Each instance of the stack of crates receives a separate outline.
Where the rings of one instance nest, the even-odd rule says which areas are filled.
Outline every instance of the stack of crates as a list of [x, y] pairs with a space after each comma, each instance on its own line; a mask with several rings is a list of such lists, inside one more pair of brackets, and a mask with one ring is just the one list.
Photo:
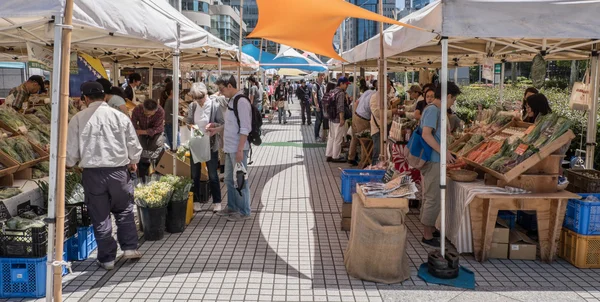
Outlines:
[[80, 203], [67, 206], [76, 212], [76, 224], [77, 230], [75, 234], [68, 243], [67, 258], [70, 261], [79, 261], [86, 260], [97, 247], [97, 244], [91, 224], [91, 220], [88, 214], [87, 207], [84, 203]]
[[600, 268], [600, 201], [585, 201], [590, 195], [600, 199], [600, 194], [594, 194], [580, 193], [583, 199], [570, 199], [568, 203], [562, 231], [560, 239], [559, 256], [565, 259], [578, 268]]
[[[0, 232], [0, 298], [39, 298], [45, 296], [45, 285], [46, 281], [47, 261], [48, 230], [47, 226], [41, 227], [34, 227], [23, 230], [12, 230], [1, 224], [2, 232]], [[76, 226], [75, 222], [74, 211], [67, 210], [65, 216], [65, 230], [64, 235], [65, 241], [63, 251], [63, 259], [67, 259], [67, 252], [70, 239], [76, 232]], [[63, 276], [68, 273], [67, 267], [63, 267]]]

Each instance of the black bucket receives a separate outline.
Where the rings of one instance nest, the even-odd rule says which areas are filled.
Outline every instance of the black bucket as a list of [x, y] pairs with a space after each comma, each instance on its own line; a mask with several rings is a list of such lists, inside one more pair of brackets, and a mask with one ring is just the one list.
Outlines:
[[161, 240], [164, 235], [165, 225], [167, 213], [167, 207], [159, 208], [150, 208], [140, 207], [141, 219], [143, 226], [144, 238], [148, 241], [154, 241]]
[[168, 214], [167, 212], [166, 228], [167, 232], [172, 233], [180, 233], [184, 231], [186, 225], [187, 203], [187, 199], [180, 201], [171, 201], [167, 208]]

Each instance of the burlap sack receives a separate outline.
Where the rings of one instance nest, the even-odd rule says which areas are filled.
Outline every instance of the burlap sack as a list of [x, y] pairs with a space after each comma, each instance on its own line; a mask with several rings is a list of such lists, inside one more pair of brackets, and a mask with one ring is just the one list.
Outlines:
[[371, 208], [364, 208], [363, 203], [358, 195], [354, 193], [352, 210], [351, 231], [348, 246], [345, 252], [345, 257], [344, 261], [348, 274], [359, 279], [388, 284], [399, 283], [410, 278], [409, 260], [406, 254], [407, 234], [407, 229], [405, 225], [406, 215], [409, 209]]

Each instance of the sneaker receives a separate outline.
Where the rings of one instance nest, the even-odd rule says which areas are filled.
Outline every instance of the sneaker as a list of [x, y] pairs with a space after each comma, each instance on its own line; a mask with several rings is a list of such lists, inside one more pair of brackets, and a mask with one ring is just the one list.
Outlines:
[[354, 160], [350, 160], [352, 161], [348, 161], [348, 165], [349, 164], [354, 167], [357, 166], [358, 166], [358, 162]]
[[216, 215], [221, 216], [229, 216], [238, 212], [229, 209], [229, 207], [226, 207], [220, 211], [216, 213]]
[[122, 258], [125, 259], [140, 259], [142, 256], [142, 254], [137, 250], [124, 250]]
[[222, 211], [221, 203], [213, 203], [212, 210], [215, 213]]
[[426, 244], [433, 247], [440, 247], [441, 244], [438, 238], [433, 238], [428, 240], [424, 238], [422, 238], [422, 243]]
[[327, 157], [326, 160], [327, 162], [331, 162], [332, 161], [332, 157]]
[[252, 216], [248, 215], [243, 215], [239, 213], [233, 213], [235, 214], [231, 214], [227, 219], [229, 221], [234, 222], [243, 221], [248, 219]]
[[194, 202], [193, 205], [194, 208], [194, 212], [201, 212], [202, 210], [202, 204], [198, 202]]
[[113, 270], [115, 262], [113, 261], [111, 261], [103, 263], [97, 260], [97, 265], [102, 268], [108, 271]]
[[440, 238], [441, 236], [441, 235], [440, 231], [437, 230], [433, 232], [433, 237], [436, 238]]
[[337, 159], [333, 158], [332, 157], [331, 162], [336, 163], [346, 163], [347, 161], [347, 160], [343, 158], [339, 158]]

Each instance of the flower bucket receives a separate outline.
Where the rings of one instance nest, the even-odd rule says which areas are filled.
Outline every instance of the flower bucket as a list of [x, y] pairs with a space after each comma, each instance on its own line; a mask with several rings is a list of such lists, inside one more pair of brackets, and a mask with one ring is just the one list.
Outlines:
[[167, 232], [172, 233], [180, 233], [184, 231], [186, 226], [187, 203], [187, 199], [179, 201], [171, 201], [167, 207], [166, 228]]
[[143, 231], [145, 240], [150, 241], [154, 241], [161, 240], [164, 236], [165, 225], [167, 216], [167, 207], [158, 208], [154, 208], [140, 207], [141, 219], [143, 226]]

